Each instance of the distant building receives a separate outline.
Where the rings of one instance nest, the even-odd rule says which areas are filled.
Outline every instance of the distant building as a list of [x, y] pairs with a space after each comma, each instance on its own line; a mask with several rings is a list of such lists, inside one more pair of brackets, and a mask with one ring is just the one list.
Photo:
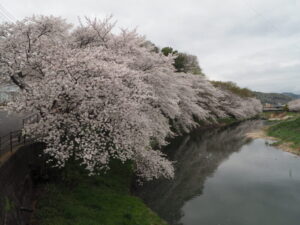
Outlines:
[[283, 111], [285, 106], [285, 105], [277, 103], [278, 104], [274, 104], [266, 103], [263, 105], [263, 111]]
[[265, 102], [264, 107], [268, 108], [273, 107], [273, 104], [267, 103], [266, 104]]

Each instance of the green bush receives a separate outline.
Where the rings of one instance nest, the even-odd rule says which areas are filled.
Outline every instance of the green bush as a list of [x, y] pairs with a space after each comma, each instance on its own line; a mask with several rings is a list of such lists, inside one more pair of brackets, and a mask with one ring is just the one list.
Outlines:
[[215, 81], [211, 81], [212, 84], [216, 87], [220, 88], [224, 90], [227, 90], [241, 97], [255, 97], [254, 93], [250, 90], [247, 88], [241, 88], [237, 86], [238, 85], [232, 82]]

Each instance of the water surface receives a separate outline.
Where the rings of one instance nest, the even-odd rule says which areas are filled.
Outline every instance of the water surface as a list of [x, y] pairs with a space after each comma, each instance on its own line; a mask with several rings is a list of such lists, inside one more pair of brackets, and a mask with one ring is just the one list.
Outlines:
[[300, 225], [300, 158], [289, 153], [284, 152], [269, 145], [262, 139], [251, 140], [245, 137], [245, 133], [261, 127], [262, 121], [249, 121], [233, 127], [206, 132], [199, 131], [174, 141], [167, 149], [171, 159], [177, 161], [175, 179], [171, 181], [161, 180], [149, 183], [138, 190], [138, 195], [142, 197], [151, 208], [171, 225], [295, 225]]

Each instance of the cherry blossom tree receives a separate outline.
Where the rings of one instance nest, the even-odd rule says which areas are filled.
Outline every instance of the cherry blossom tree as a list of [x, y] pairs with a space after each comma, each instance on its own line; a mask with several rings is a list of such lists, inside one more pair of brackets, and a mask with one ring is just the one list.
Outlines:
[[174, 58], [155, 51], [152, 44], [134, 31], [122, 30], [117, 33], [113, 31], [114, 25], [111, 18], [100, 20], [86, 18], [85, 22], [74, 28], [61, 18], [40, 16], [27, 18], [19, 22], [2, 24], [0, 28], [0, 57], [1, 79], [13, 81], [21, 90], [19, 97], [10, 106], [11, 110], [37, 112], [41, 118], [38, 123], [25, 125], [24, 131], [46, 143], [45, 153], [51, 156], [57, 166], [63, 167], [68, 160], [79, 160], [92, 173], [109, 169], [109, 162], [114, 158], [123, 161], [131, 160], [134, 164], [134, 168], [137, 175], [146, 180], [150, 180], [161, 176], [171, 178], [174, 174], [173, 165], [159, 149], [167, 143], [167, 139], [179, 134], [189, 132], [202, 124], [214, 123], [220, 118], [233, 117], [239, 119], [250, 118], [261, 111], [261, 104], [257, 99], [240, 97], [215, 87], [204, 77], [183, 73], [175, 73], [173, 65]]
[[300, 99], [298, 99], [288, 102], [288, 109], [291, 111], [297, 111], [295, 112], [300, 111]]

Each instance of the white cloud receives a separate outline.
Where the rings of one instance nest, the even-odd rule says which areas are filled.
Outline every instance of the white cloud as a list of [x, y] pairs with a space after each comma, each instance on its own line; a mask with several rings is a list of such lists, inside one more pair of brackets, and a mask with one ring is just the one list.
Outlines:
[[57, 15], [67, 18], [70, 22], [77, 23], [77, 16], [97, 16], [102, 17], [112, 13], [118, 21], [118, 26], [123, 27], [138, 28], [139, 33], [146, 35], [148, 39], [160, 46], [171, 46], [179, 50], [197, 55], [204, 71], [211, 79], [230, 80], [255, 90], [279, 92], [284, 91], [292, 91], [300, 93], [300, 59], [300, 32], [299, 28], [300, 20], [300, 2], [296, 0], [228, 0], [224, 1], [216, 0], [151, 0], [110, 0], [47, 0], [2, 0], [1, 4], [13, 14], [18, 19], [35, 14]]

